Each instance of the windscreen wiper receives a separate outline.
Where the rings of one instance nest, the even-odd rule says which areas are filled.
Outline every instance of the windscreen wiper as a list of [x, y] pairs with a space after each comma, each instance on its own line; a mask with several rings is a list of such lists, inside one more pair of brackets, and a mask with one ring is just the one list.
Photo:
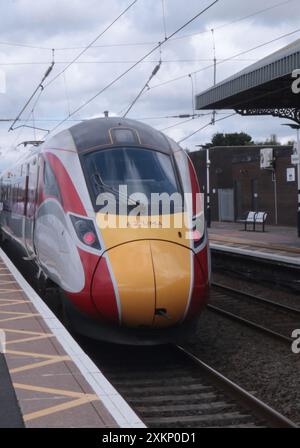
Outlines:
[[135, 201], [129, 197], [129, 196], [110, 186], [103, 182], [99, 173], [96, 173], [92, 175], [92, 177], [95, 181], [96, 186], [99, 188], [103, 189], [121, 197], [126, 200], [127, 205], [137, 206], [141, 205], [139, 201]]

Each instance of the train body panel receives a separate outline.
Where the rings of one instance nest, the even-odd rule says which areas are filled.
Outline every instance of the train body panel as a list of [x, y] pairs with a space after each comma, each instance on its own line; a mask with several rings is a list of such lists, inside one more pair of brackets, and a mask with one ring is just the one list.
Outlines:
[[[146, 125], [130, 120], [105, 118], [87, 121], [61, 132], [42, 145], [1, 176], [1, 207], [0, 222], [2, 236], [10, 238], [21, 246], [26, 259], [34, 261], [41, 272], [63, 292], [66, 309], [72, 323], [77, 331], [99, 339], [107, 339], [123, 343], [162, 343], [170, 341], [193, 327], [207, 300], [209, 281], [209, 264], [207, 236], [204, 221], [203, 203], [199, 193], [199, 187], [191, 161], [176, 143]], [[160, 200], [166, 195], [170, 200], [168, 210], [150, 207], [147, 200], [154, 195]], [[181, 205], [175, 202], [183, 197]], [[120, 185], [127, 190], [117, 190]]]

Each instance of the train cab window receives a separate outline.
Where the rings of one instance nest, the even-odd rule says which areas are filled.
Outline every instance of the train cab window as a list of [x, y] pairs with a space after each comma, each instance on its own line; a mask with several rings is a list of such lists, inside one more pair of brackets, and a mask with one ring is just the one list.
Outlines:
[[130, 129], [120, 128], [114, 128], [116, 129], [111, 129], [111, 133], [114, 143], [119, 144], [139, 144], [139, 140], [136, 131]]
[[174, 193], [181, 193], [174, 165], [172, 159], [169, 155], [154, 150], [132, 147], [119, 147], [92, 152], [84, 156], [84, 169], [94, 197], [94, 204], [102, 186], [108, 190], [114, 192], [118, 192], [120, 185], [126, 185], [128, 196], [135, 193], [141, 193], [146, 196], [149, 204], [151, 199], [151, 193], [157, 193], [159, 194], [166, 193], [171, 196]]
[[47, 196], [55, 197], [56, 198], [61, 202], [62, 202], [59, 188], [56, 177], [49, 163], [45, 161], [44, 166], [44, 191]]

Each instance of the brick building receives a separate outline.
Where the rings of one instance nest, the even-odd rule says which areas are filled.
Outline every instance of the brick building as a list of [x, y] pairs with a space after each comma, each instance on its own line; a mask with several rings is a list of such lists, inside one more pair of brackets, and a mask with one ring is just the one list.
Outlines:
[[[291, 164], [291, 156], [294, 149], [290, 146], [273, 146], [273, 153], [274, 169], [261, 169], [261, 152], [262, 146], [243, 146], [241, 147], [214, 147], [209, 150], [211, 163], [210, 174], [211, 220], [216, 221], [235, 221], [242, 218], [249, 210], [260, 211], [266, 211], [268, 215], [267, 223], [285, 226], [296, 226], [297, 214], [297, 174], [295, 166]], [[206, 188], [206, 150], [199, 151], [190, 153], [198, 175], [201, 191], [205, 194]], [[272, 148], [271, 144], [268, 148]]]

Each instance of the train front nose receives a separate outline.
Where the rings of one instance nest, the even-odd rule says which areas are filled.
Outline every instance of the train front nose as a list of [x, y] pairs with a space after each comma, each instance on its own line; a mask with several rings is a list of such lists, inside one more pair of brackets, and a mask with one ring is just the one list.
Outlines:
[[[183, 318], [188, 304], [191, 281], [191, 253], [189, 249], [176, 244], [163, 241], [148, 241], [144, 240], [124, 244], [109, 250], [108, 255], [114, 284], [117, 291], [116, 298], [120, 323], [125, 326], [134, 328], [141, 327], [167, 327], [175, 324]], [[93, 296], [98, 298], [95, 303], [100, 313], [105, 307], [105, 297], [94, 292]], [[99, 266], [94, 276], [93, 289], [97, 287], [97, 280], [102, 274]]]

